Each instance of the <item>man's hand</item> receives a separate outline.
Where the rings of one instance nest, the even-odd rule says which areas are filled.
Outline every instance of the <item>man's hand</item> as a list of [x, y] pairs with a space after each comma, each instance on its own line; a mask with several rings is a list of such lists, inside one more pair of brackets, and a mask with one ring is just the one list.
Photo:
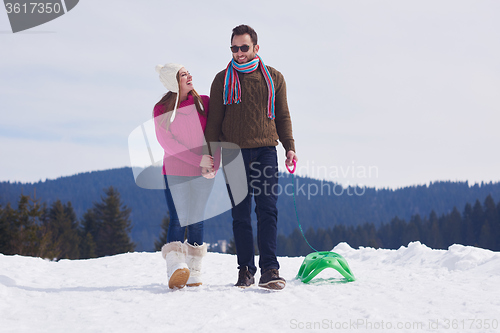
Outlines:
[[293, 160], [295, 160], [295, 162], [298, 162], [298, 158], [294, 151], [290, 150], [289, 150], [286, 155], [287, 158], [285, 162], [288, 166], [292, 167], [293, 165]]
[[213, 179], [215, 176], [215, 172], [211, 170], [214, 170], [210, 168], [206, 168], [202, 167], [201, 172], [202, 176], [207, 179]]

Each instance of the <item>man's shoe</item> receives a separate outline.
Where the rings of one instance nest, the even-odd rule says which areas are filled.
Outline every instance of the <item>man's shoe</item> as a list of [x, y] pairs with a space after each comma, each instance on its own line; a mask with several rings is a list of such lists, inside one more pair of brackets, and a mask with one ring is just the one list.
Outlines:
[[247, 267], [244, 267], [239, 270], [239, 274], [237, 283], [234, 285], [241, 288], [247, 288], [254, 284], [255, 282], [254, 280], [254, 276], [249, 272]]
[[261, 276], [259, 282], [259, 287], [267, 288], [268, 289], [279, 290], [283, 289], [285, 287], [286, 283], [285, 279], [279, 276], [279, 272], [278, 269], [269, 269], [265, 271], [264, 271]]

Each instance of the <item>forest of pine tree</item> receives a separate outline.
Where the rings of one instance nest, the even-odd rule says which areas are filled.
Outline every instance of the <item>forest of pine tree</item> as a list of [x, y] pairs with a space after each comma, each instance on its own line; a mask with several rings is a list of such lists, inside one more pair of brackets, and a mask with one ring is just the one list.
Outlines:
[[[0, 207], [0, 253], [11, 255], [16, 254], [53, 259], [79, 259], [99, 257], [134, 251], [135, 246], [130, 237], [132, 226], [130, 217], [132, 212], [122, 201], [116, 188], [111, 186], [105, 189], [100, 201], [95, 203], [78, 220], [71, 202], [64, 203], [57, 200], [48, 205], [39, 199], [21, 194], [15, 209], [10, 203]], [[366, 223], [355, 226], [351, 225], [337, 224], [327, 228], [310, 228], [305, 231], [305, 237], [314, 248], [320, 251], [328, 251], [342, 241], [355, 248], [364, 247], [395, 249], [417, 240], [433, 249], [445, 249], [454, 244], [470, 245], [500, 252], [500, 201], [497, 205], [489, 194], [482, 204], [478, 199], [473, 204], [467, 203], [461, 213], [456, 207], [450, 212], [439, 216], [433, 211], [427, 216], [414, 215], [408, 220], [395, 216], [390, 222], [380, 224]], [[277, 254], [281, 256], [303, 256], [311, 252], [300, 230], [296, 228], [290, 235], [286, 236], [282, 234], [278, 236]], [[168, 214], [163, 217], [160, 237], [154, 243], [154, 248], [157, 252], [166, 243], [168, 227], [170, 219]], [[234, 240], [230, 240], [227, 252], [235, 254]]]
[[[377, 227], [373, 224], [368, 223], [357, 226], [338, 225], [326, 229], [320, 228], [316, 230], [309, 228], [304, 234], [308, 242], [318, 251], [329, 251], [340, 242], [347, 242], [352, 248], [366, 247], [396, 249], [413, 241], [419, 241], [432, 249], [445, 249], [454, 244], [468, 245], [488, 249], [495, 251], [500, 251], [500, 202], [497, 206], [490, 194], [485, 200], [483, 205], [478, 200], [472, 205], [467, 202], [462, 213], [455, 207], [451, 213], [438, 216], [433, 210], [427, 218], [416, 214], [408, 221], [395, 217], [388, 223]], [[307, 244], [301, 232], [297, 227], [289, 237], [282, 235], [278, 236], [277, 254], [281, 256], [305, 256], [313, 251]]]
[[131, 229], [130, 210], [121, 202], [120, 195], [112, 186], [105, 190], [100, 202], [96, 202], [84, 215], [81, 221], [77, 220], [71, 201], [64, 204], [58, 199], [48, 207], [46, 204], [41, 205], [40, 200], [26, 195], [21, 195], [16, 209], [9, 204], [4, 207], [0, 207], [0, 253], [11, 255], [15, 254], [47, 258], [52, 260], [92, 258], [134, 251], [135, 245], [131, 241], [129, 235]]
[[[383, 223], [387, 223], [396, 216], [409, 222], [413, 215], [429, 216], [433, 209], [438, 216], [451, 213], [454, 206], [463, 208], [466, 203], [483, 202], [490, 193], [496, 202], [500, 199], [500, 182], [477, 183], [442, 181], [396, 189], [354, 188], [345, 188], [342, 195], [328, 194], [327, 188], [338, 188], [339, 184], [305, 177], [291, 177], [287, 174], [280, 173], [279, 182], [282, 188], [289, 188], [293, 179], [297, 190], [295, 198], [282, 192], [278, 201], [278, 220], [279, 232], [289, 237], [297, 226], [295, 214], [295, 205], [304, 223], [303, 229], [311, 227], [315, 230], [332, 228], [339, 225], [354, 226], [373, 223], [377, 229]], [[130, 219], [134, 224], [129, 236], [135, 244], [138, 251], [154, 251], [154, 243], [161, 233], [162, 218], [168, 213], [164, 192], [160, 190], [149, 190], [141, 188], [135, 183], [134, 176], [131, 168], [114, 169], [88, 172], [34, 183], [0, 182], [0, 206], [5, 207], [10, 203], [11, 207], [16, 207], [22, 194], [34, 196], [43, 200], [38, 202], [42, 206], [45, 202], [49, 207], [59, 199], [62, 203], [70, 202], [79, 222], [83, 221], [85, 215], [102, 193], [102, 189], [112, 186], [119, 192], [122, 200], [131, 210]], [[204, 238], [206, 242], [211, 243], [232, 238], [232, 222], [231, 211], [207, 219]], [[324, 194], [309, 197], [309, 193], [305, 193], [309, 187], [325, 190]], [[348, 195], [356, 191], [364, 195]], [[256, 216], [252, 211], [252, 221], [256, 222]], [[155, 172], [161, 175], [161, 166]]]

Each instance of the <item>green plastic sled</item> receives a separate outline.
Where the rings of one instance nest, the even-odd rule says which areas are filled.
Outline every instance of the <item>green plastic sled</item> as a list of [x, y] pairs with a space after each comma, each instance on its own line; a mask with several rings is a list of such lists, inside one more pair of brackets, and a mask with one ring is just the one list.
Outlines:
[[300, 268], [296, 278], [301, 280], [302, 282], [307, 283], [311, 281], [316, 275], [326, 268], [330, 267], [336, 270], [349, 282], [355, 281], [355, 278], [351, 271], [347, 262], [344, 257], [334, 252], [325, 251], [323, 252], [315, 252], [310, 254], [306, 256]]

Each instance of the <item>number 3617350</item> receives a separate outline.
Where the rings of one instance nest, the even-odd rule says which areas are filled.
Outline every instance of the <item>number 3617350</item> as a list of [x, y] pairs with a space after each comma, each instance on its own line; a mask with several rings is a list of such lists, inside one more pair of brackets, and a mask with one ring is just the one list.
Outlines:
[[5, 6], [8, 14], [14, 13], [16, 14], [23, 13], [21, 14], [36, 13], [43, 14], [60, 13], [62, 9], [60, 3], [38, 3], [34, 2], [29, 4], [25, 3], [21, 4], [17, 3], [6, 3]]

